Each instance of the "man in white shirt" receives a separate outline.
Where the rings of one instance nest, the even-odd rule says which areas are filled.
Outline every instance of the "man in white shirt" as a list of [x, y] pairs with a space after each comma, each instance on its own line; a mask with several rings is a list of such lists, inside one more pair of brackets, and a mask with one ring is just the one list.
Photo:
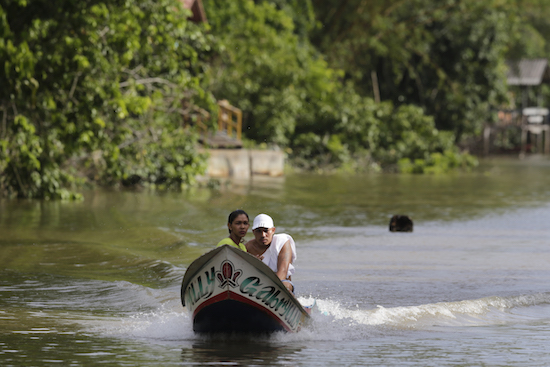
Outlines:
[[278, 277], [289, 291], [294, 292], [294, 286], [291, 281], [291, 277], [295, 270], [293, 263], [296, 259], [296, 249], [294, 240], [289, 234], [275, 234], [275, 227], [272, 218], [265, 214], [260, 214], [254, 218], [252, 229], [255, 238], [247, 242], [245, 245], [248, 252], [258, 257], [275, 272]]

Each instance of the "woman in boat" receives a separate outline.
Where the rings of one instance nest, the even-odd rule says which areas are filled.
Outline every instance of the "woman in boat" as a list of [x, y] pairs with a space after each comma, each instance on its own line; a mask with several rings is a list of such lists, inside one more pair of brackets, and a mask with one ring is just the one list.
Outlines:
[[248, 231], [250, 225], [249, 222], [249, 215], [243, 210], [239, 209], [234, 211], [229, 215], [227, 224], [229, 232], [229, 237], [222, 240], [217, 244], [217, 247], [224, 245], [230, 245], [238, 248], [246, 252], [247, 250], [244, 244], [244, 238]]

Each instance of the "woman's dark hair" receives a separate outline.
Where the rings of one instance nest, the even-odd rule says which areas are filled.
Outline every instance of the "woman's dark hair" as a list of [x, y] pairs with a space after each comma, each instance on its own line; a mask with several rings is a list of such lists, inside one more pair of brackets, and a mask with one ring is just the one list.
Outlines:
[[240, 215], [242, 214], [246, 215], [247, 219], [249, 219], [249, 217], [247, 213], [243, 210], [240, 209], [236, 210], [231, 213], [230, 214], [228, 218], [228, 223], [232, 224], [235, 219]]
[[[247, 218], [249, 221], [249, 217], [248, 215], [244, 210], [238, 209], [232, 212], [231, 212], [228, 218], [228, 223], [230, 224], [234, 223], [233, 222], [239, 215], [244, 214]], [[229, 228], [229, 233], [231, 233], [231, 231]]]

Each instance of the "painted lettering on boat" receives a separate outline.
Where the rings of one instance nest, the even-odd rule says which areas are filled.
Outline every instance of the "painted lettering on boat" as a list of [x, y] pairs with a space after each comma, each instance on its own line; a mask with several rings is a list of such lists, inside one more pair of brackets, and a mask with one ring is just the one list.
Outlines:
[[221, 265], [218, 271], [213, 267], [196, 276], [189, 284], [186, 289], [185, 296], [185, 304], [189, 309], [193, 309], [197, 304], [205, 301], [214, 295], [216, 287], [216, 279], [219, 281], [218, 288], [224, 288], [228, 286], [238, 288], [241, 293], [256, 302], [260, 302], [270, 309], [276, 314], [287, 324], [290, 329], [295, 330], [299, 328], [302, 317], [302, 313], [293, 300], [285, 296], [278, 287], [263, 283], [260, 277], [255, 276], [251, 276], [243, 280], [239, 287], [239, 278], [243, 273], [241, 269], [236, 269], [232, 262], [225, 260]]
[[204, 298], [204, 299], [208, 298], [213, 294], [215, 287], [215, 270], [213, 266], [209, 271], [204, 271], [204, 279], [202, 274], [198, 275], [195, 279], [192, 280], [187, 288], [186, 297], [186, 304], [192, 306], [201, 299]]
[[275, 312], [285, 320], [292, 329], [296, 328], [298, 325], [301, 317], [301, 313], [297, 306], [288, 298], [280, 297], [280, 290], [278, 290], [272, 286], [264, 286], [261, 282], [260, 278], [253, 276], [242, 281], [240, 288], [241, 293], [245, 294], [252, 298], [259, 300]]

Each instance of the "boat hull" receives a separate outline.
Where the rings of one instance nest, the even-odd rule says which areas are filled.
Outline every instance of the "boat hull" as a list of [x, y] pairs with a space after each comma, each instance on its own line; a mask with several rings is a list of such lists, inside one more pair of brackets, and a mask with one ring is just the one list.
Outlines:
[[181, 294], [182, 303], [193, 316], [193, 330], [198, 333], [268, 333], [278, 331], [297, 332], [309, 318], [308, 312], [285, 287], [270, 268], [253, 256], [238, 249], [225, 245], [202, 256], [193, 262], [187, 270], [182, 283]]

